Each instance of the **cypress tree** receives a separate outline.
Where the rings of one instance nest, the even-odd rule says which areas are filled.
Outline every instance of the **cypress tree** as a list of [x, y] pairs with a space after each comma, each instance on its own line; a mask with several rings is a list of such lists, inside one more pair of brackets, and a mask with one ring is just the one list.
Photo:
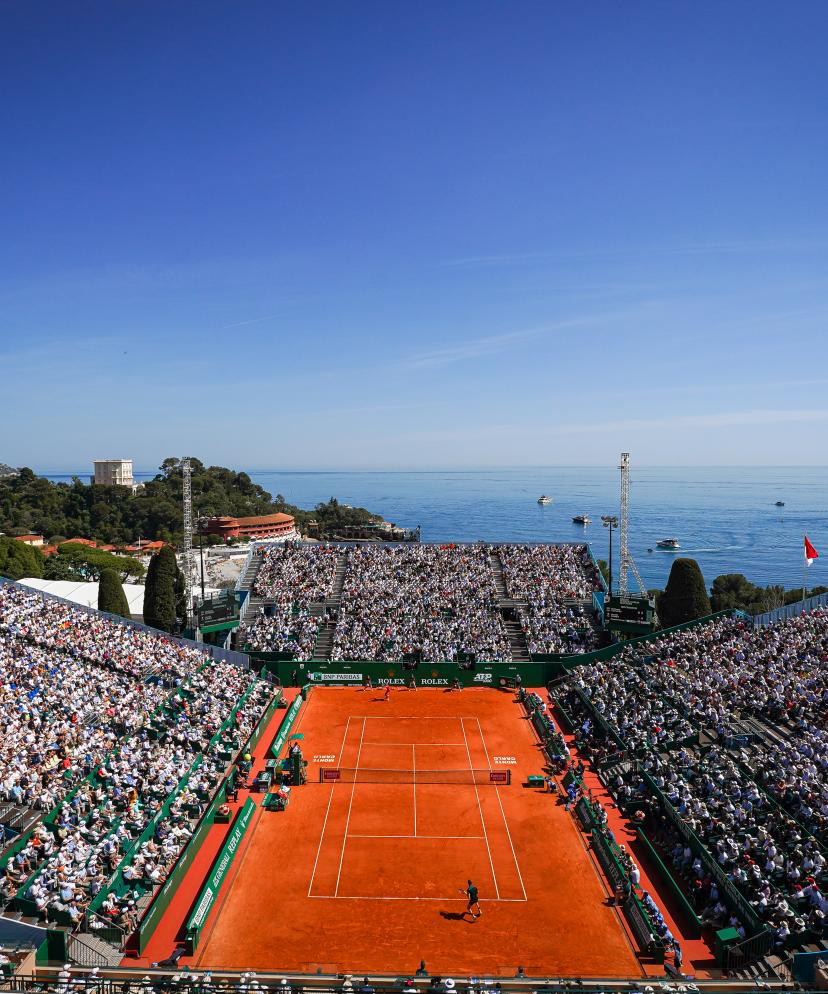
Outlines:
[[702, 573], [697, 562], [688, 558], [679, 558], [674, 560], [665, 590], [659, 602], [659, 616], [662, 626], [667, 628], [703, 617], [711, 613], [711, 607]]
[[130, 617], [129, 606], [120, 580], [113, 569], [105, 569], [100, 572], [98, 598], [98, 609], [113, 614], [126, 618]]
[[169, 546], [165, 546], [151, 558], [146, 580], [143, 610], [145, 624], [171, 633], [174, 629], [176, 624], [176, 608], [175, 587], [178, 570], [174, 552]]
[[41, 578], [43, 574], [44, 564], [44, 557], [38, 548], [31, 546], [7, 536], [0, 536], [0, 575], [8, 579], [19, 580], [25, 577]]

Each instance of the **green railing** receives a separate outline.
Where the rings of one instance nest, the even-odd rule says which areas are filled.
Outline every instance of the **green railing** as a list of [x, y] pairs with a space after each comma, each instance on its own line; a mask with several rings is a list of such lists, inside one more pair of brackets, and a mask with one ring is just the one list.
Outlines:
[[664, 878], [670, 891], [690, 925], [690, 930], [686, 930], [685, 934], [691, 938], [697, 938], [701, 936], [704, 924], [698, 916], [674, 876], [650, 841], [643, 829], [639, 826], [636, 830], [639, 839], [643, 847]]
[[196, 901], [194, 909], [186, 924], [185, 935], [188, 955], [192, 955], [197, 948], [203, 928], [232, 863], [242, 838], [256, 810], [256, 802], [249, 796], [238, 814], [212, 868], [209, 876]]

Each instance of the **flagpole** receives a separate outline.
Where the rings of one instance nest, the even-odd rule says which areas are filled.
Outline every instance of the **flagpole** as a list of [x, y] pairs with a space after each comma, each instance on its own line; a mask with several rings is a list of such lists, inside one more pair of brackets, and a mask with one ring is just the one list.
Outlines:
[[807, 555], [806, 536], [803, 536], [803, 572], [802, 605], [802, 614], [805, 615], [805, 604], [806, 594], [807, 574], [808, 560]]

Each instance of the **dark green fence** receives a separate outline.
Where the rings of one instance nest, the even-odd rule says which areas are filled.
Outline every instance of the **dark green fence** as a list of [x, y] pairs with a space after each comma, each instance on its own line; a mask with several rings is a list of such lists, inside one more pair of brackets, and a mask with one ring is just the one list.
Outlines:
[[204, 886], [197, 899], [194, 910], [187, 922], [185, 936], [188, 955], [193, 955], [198, 945], [202, 930], [229, 870], [243, 836], [249, 825], [256, 810], [256, 802], [249, 796], [237, 816]]

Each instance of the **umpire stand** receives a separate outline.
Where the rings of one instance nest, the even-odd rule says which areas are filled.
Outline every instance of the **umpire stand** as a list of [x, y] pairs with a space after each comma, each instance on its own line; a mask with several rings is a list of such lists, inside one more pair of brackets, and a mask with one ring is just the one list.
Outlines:
[[291, 786], [296, 786], [305, 785], [307, 778], [307, 762], [303, 757], [300, 746], [296, 745], [292, 747], [287, 760], [287, 772], [289, 776], [289, 782]]

